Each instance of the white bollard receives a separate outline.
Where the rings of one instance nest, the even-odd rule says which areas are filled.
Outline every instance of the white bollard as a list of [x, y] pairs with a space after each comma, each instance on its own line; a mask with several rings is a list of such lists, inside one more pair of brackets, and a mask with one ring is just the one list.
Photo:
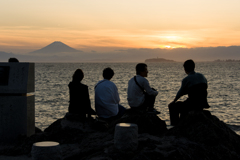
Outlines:
[[61, 160], [61, 153], [60, 146], [58, 142], [48, 141], [44, 141], [42, 142], [38, 142], [33, 144], [31, 153], [32, 155], [32, 159], [35, 160]]
[[137, 124], [129, 123], [120, 123], [115, 126], [114, 143], [115, 147], [119, 150], [124, 151], [132, 151], [137, 150], [138, 144], [138, 128]]

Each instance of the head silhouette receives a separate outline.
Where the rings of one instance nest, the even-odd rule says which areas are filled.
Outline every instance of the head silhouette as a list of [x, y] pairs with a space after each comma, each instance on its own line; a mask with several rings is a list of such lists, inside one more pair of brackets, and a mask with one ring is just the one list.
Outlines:
[[195, 67], [195, 64], [193, 60], [189, 59], [190, 60], [185, 61], [183, 65], [186, 72], [186, 73], [190, 73], [190, 72], [194, 71]]
[[107, 69], [106, 67], [103, 71], [103, 75], [104, 79], [108, 79], [109, 80], [113, 77], [114, 73], [114, 72], [109, 66]]
[[81, 69], [77, 69], [74, 73], [72, 77], [73, 81], [80, 81], [84, 78], [84, 74], [82, 70]]
[[17, 58], [9, 58], [8, 62], [19, 62]]
[[136, 66], [136, 74], [139, 75], [142, 73], [140, 72], [144, 72], [146, 67], [148, 66], [144, 63], [138, 63]]

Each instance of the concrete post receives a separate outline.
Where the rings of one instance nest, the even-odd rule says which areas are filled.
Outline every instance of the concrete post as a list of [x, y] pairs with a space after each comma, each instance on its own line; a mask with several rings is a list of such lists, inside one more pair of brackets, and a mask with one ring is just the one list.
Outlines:
[[128, 123], [120, 123], [115, 126], [114, 143], [116, 149], [123, 151], [132, 151], [137, 150], [138, 144], [138, 126], [136, 124]]
[[60, 146], [58, 142], [48, 141], [44, 141], [42, 142], [38, 142], [33, 144], [31, 153], [32, 157], [33, 160], [61, 160], [61, 151]]
[[35, 133], [35, 99], [34, 92], [35, 90], [34, 85], [35, 81], [34, 70], [34, 63], [0, 63], [0, 141], [5, 142], [11, 142], [20, 135], [24, 135], [29, 136]]

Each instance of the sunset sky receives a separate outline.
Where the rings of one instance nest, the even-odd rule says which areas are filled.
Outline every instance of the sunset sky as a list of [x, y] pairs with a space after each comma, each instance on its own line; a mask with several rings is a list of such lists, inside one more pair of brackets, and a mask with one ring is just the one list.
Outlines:
[[84, 51], [103, 51], [108, 49], [125, 48], [176, 48], [181, 47], [185, 48], [208, 47], [240, 45], [240, 0], [140, 0], [44, 0], [6, 0], [0, 2], [0, 51], [19, 53], [25, 53], [39, 49], [55, 41], [60, 41], [74, 48]]

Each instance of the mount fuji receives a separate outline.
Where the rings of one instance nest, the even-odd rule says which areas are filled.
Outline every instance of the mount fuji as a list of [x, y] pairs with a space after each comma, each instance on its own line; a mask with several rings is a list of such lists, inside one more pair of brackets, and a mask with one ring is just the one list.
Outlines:
[[82, 52], [82, 51], [74, 49], [75, 48], [70, 47], [67, 45], [59, 41], [56, 41], [38, 50], [36, 50], [29, 53], [34, 54], [48, 54], [63, 53], [71, 53]]

